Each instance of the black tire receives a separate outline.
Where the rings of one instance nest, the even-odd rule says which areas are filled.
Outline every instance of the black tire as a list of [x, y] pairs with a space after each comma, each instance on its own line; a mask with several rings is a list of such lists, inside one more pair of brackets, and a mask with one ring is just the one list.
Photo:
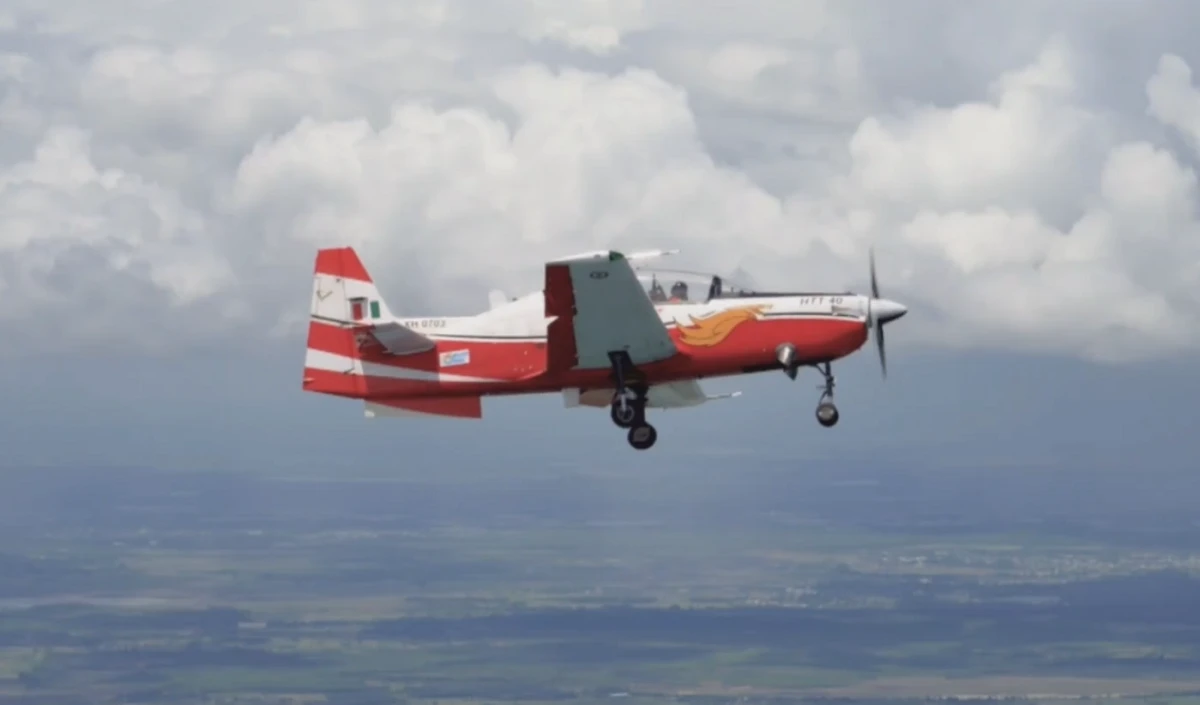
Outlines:
[[819, 404], [816, 411], [816, 416], [818, 421], [822, 426], [827, 428], [835, 426], [838, 422], [840, 418], [840, 413], [835, 405], [831, 402], [826, 401]]
[[628, 436], [628, 442], [635, 450], [646, 450], [652, 447], [655, 443], [657, 439], [657, 431], [653, 426], [644, 423], [630, 428]]

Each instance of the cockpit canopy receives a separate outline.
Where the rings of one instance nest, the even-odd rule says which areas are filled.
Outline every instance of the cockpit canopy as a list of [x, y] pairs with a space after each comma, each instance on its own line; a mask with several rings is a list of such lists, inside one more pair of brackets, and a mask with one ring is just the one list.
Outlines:
[[716, 299], [763, 295], [739, 283], [734, 283], [719, 275], [701, 272], [637, 267], [638, 277], [651, 300], [655, 303], [701, 303]]
[[752, 297], [840, 295], [851, 296], [852, 292], [773, 291], [756, 290], [743, 281], [715, 274], [695, 271], [641, 267], [635, 267], [638, 278], [652, 302], [659, 304], [682, 303], [703, 303], [716, 299], [726, 299]]

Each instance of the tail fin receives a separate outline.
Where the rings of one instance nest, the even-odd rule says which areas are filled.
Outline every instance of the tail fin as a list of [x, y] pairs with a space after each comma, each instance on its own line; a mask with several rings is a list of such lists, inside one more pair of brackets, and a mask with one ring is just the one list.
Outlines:
[[318, 250], [314, 270], [303, 387], [305, 391], [362, 399], [367, 417], [408, 415], [453, 418], [482, 418], [482, 408], [480, 396], [411, 396], [416, 389], [437, 382], [435, 341], [408, 328], [393, 316], [359, 258], [351, 247]]
[[314, 269], [303, 388], [308, 391], [359, 398], [367, 396], [361, 351], [365, 342], [375, 338], [374, 330], [379, 326], [400, 328], [369, 274], [352, 247], [318, 249]]
[[353, 248], [345, 247], [318, 250], [314, 268], [314, 294], [310, 312], [313, 318], [344, 324], [367, 325], [395, 320], [369, 274]]

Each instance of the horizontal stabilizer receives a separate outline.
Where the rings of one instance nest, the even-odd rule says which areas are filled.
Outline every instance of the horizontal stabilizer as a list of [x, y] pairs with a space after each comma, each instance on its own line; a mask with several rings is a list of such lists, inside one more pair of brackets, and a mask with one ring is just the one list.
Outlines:
[[436, 347], [435, 341], [397, 322], [390, 322], [373, 325], [362, 330], [376, 341], [389, 355], [410, 355], [428, 351]]
[[382, 417], [436, 417], [466, 419], [482, 419], [482, 402], [479, 396], [469, 397], [436, 397], [400, 399], [375, 402], [373, 401], [365, 402], [365, 416], [369, 418]]

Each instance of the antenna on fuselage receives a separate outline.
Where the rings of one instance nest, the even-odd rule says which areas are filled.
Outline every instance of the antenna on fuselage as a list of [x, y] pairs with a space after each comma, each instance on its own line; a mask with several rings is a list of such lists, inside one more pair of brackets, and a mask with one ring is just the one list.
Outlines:
[[680, 249], [658, 249], [656, 250], [651, 250], [635, 252], [625, 255], [625, 259], [629, 261], [636, 261], [659, 258], [680, 253]]

